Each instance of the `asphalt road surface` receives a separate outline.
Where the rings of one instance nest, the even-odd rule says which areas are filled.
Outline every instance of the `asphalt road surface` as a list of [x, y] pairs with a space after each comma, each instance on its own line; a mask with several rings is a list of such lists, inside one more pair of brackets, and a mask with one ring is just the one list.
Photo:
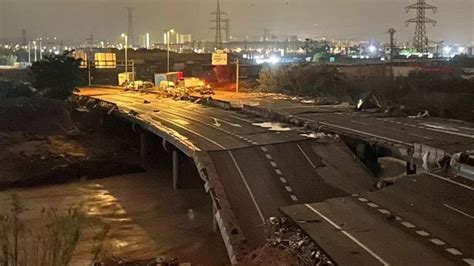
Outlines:
[[[281, 209], [303, 228], [334, 259], [342, 265], [428, 265], [473, 264], [474, 195], [472, 187], [432, 174], [418, 175], [383, 190], [370, 193], [375, 181], [343, 143], [328, 139], [312, 139], [303, 130], [235, 112], [206, 107], [198, 104], [158, 97], [154, 95], [103, 89], [85, 89], [80, 94], [115, 103], [123, 110], [133, 110], [141, 116], [147, 116], [185, 137], [202, 151], [208, 152], [215, 166], [235, 214], [251, 247], [257, 247], [264, 239], [264, 223], [269, 217], [280, 215], [278, 207], [287, 206]], [[441, 121], [436, 119], [378, 118], [372, 115], [349, 112], [324, 113], [314, 112], [299, 113], [303, 116], [329, 124], [409, 143], [422, 143], [453, 152], [473, 149], [474, 133], [471, 126], [455, 121]]]
[[85, 89], [80, 94], [115, 103], [123, 110], [133, 110], [141, 116], [149, 116], [155, 121], [177, 132], [189, 140], [202, 151], [209, 152], [233, 208], [250, 246], [255, 248], [262, 243], [265, 238], [263, 225], [269, 217], [280, 215], [278, 207], [299, 203], [319, 201], [368, 191], [374, 187], [375, 181], [344, 144], [333, 139], [322, 141], [302, 135], [307, 132], [277, 124], [273, 124], [268, 121], [235, 112], [211, 108], [185, 101], [178, 101], [166, 98], [159, 98], [155, 95], [104, 89]]
[[420, 174], [406, 179], [388, 188], [374, 192], [355, 194], [348, 197], [328, 200], [324, 202], [286, 207], [282, 208], [284, 212], [300, 225], [308, 234], [316, 240], [329, 255], [342, 265], [350, 264], [367, 265], [474, 265], [474, 233], [472, 229], [474, 225], [474, 196], [472, 188], [458, 184], [447, 182], [434, 174]]
[[383, 140], [394, 143], [399, 143], [411, 145], [415, 143], [423, 144], [443, 150], [449, 153], [455, 153], [470, 150], [474, 150], [474, 124], [450, 119], [442, 119], [431, 117], [410, 118], [406, 117], [383, 117], [383, 114], [362, 112], [356, 112], [353, 107], [345, 105], [315, 105], [311, 103], [302, 103], [301, 100], [292, 100], [275, 96], [255, 96], [252, 98], [245, 97], [245, 94], [238, 94], [219, 92], [213, 97], [217, 99], [232, 102], [237, 105], [247, 104], [269, 109], [282, 114], [293, 115], [310, 120], [314, 122], [318, 122], [323, 125], [347, 132], [356, 132], [371, 138]]

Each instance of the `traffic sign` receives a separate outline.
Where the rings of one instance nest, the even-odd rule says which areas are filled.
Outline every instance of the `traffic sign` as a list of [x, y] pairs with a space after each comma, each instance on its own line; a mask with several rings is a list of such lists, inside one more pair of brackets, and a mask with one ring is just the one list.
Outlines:
[[228, 58], [227, 53], [223, 52], [217, 52], [212, 54], [212, 65], [227, 65], [228, 63]]

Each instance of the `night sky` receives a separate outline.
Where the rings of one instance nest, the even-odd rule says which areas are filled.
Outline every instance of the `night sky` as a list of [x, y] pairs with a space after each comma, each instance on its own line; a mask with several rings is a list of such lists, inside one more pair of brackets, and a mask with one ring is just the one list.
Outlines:
[[[21, 40], [21, 29], [25, 28], [30, 38], [43, 36], [56, 37], [67, 42], [83, 42], [91, 32], [99, 39], [114, 41], [119, 40], [120, 33], [127, 31], [126, 7], [134, 7], [135, 35], [151, 32], [153, 41], [161, 41], [164, 28], [174, 28], [180, 32], [193, 34], [194, 39], [213, 40], [213, 32], [209, 30], [211, 17], [208, 13], [215, 9], [216, 0], [40, 0], [0, 0], [3, 4], [0, 22], [3, 36], [15, 40]], [[367, 40], [371, 38], [386, 41], [388, 28], [393, 27], [398, 31], [396, 36], [399, 41], [411, 41], [414, 30], [414, 25], [406, 29], [403, 21], [415, 16], [415, 12], [406, 15], [404, 7], [417, 1], [415, 0], [221, 0], [222, 9], [230, 14], [231, 35], [238, 37], [262, 35], [265, 27], [274, 35], [297, 35], [301, 37], [326, 37], [330, 38]], [[433, 40], [443, 40], [448, 43], [458, 43], [467, 44], [474, 41], [474, 0], [427, 0], [428, 3], [435, 5], [439, 8], [436, 14], [429, 13], [428, 16], [438, 21], [437, 27], [428, 26], [428, 36]]]

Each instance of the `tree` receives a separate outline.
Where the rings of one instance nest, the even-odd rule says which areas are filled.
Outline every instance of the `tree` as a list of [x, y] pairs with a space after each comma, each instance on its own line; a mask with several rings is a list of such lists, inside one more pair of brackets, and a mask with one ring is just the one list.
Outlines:
[[73, 58], [70, 52], [64, 52], [63, 54], [55, 55], [54, 54], [46, 56], [43, 60], [33, 63], [31, 69], [34, 77], [33, 86], [37, 89], [39, 93], [47, 97], [62, 100], [67, 99], [73, 92], [77, 90], [77, 86], [81, 84], [80, 70], [79, 68], [82, 60]]

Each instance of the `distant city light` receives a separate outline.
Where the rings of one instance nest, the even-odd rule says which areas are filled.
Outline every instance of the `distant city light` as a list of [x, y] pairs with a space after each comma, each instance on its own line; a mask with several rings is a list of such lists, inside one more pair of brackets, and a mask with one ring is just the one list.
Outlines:
[[375, 46], [371, 45], [369, 47], [369, 52], [374, 53], [376, 52], [377, 48]]
[[449, 54], [452, 50], [453, 49], [449, 46], [447, 46], [443, 48], [443, 50], [445, 54]]
[[275, 56], [271, 56], [269, 60], [269, 63], [274, 64], [276, 64], [280, 62], [281, 60], [279, 57]]

